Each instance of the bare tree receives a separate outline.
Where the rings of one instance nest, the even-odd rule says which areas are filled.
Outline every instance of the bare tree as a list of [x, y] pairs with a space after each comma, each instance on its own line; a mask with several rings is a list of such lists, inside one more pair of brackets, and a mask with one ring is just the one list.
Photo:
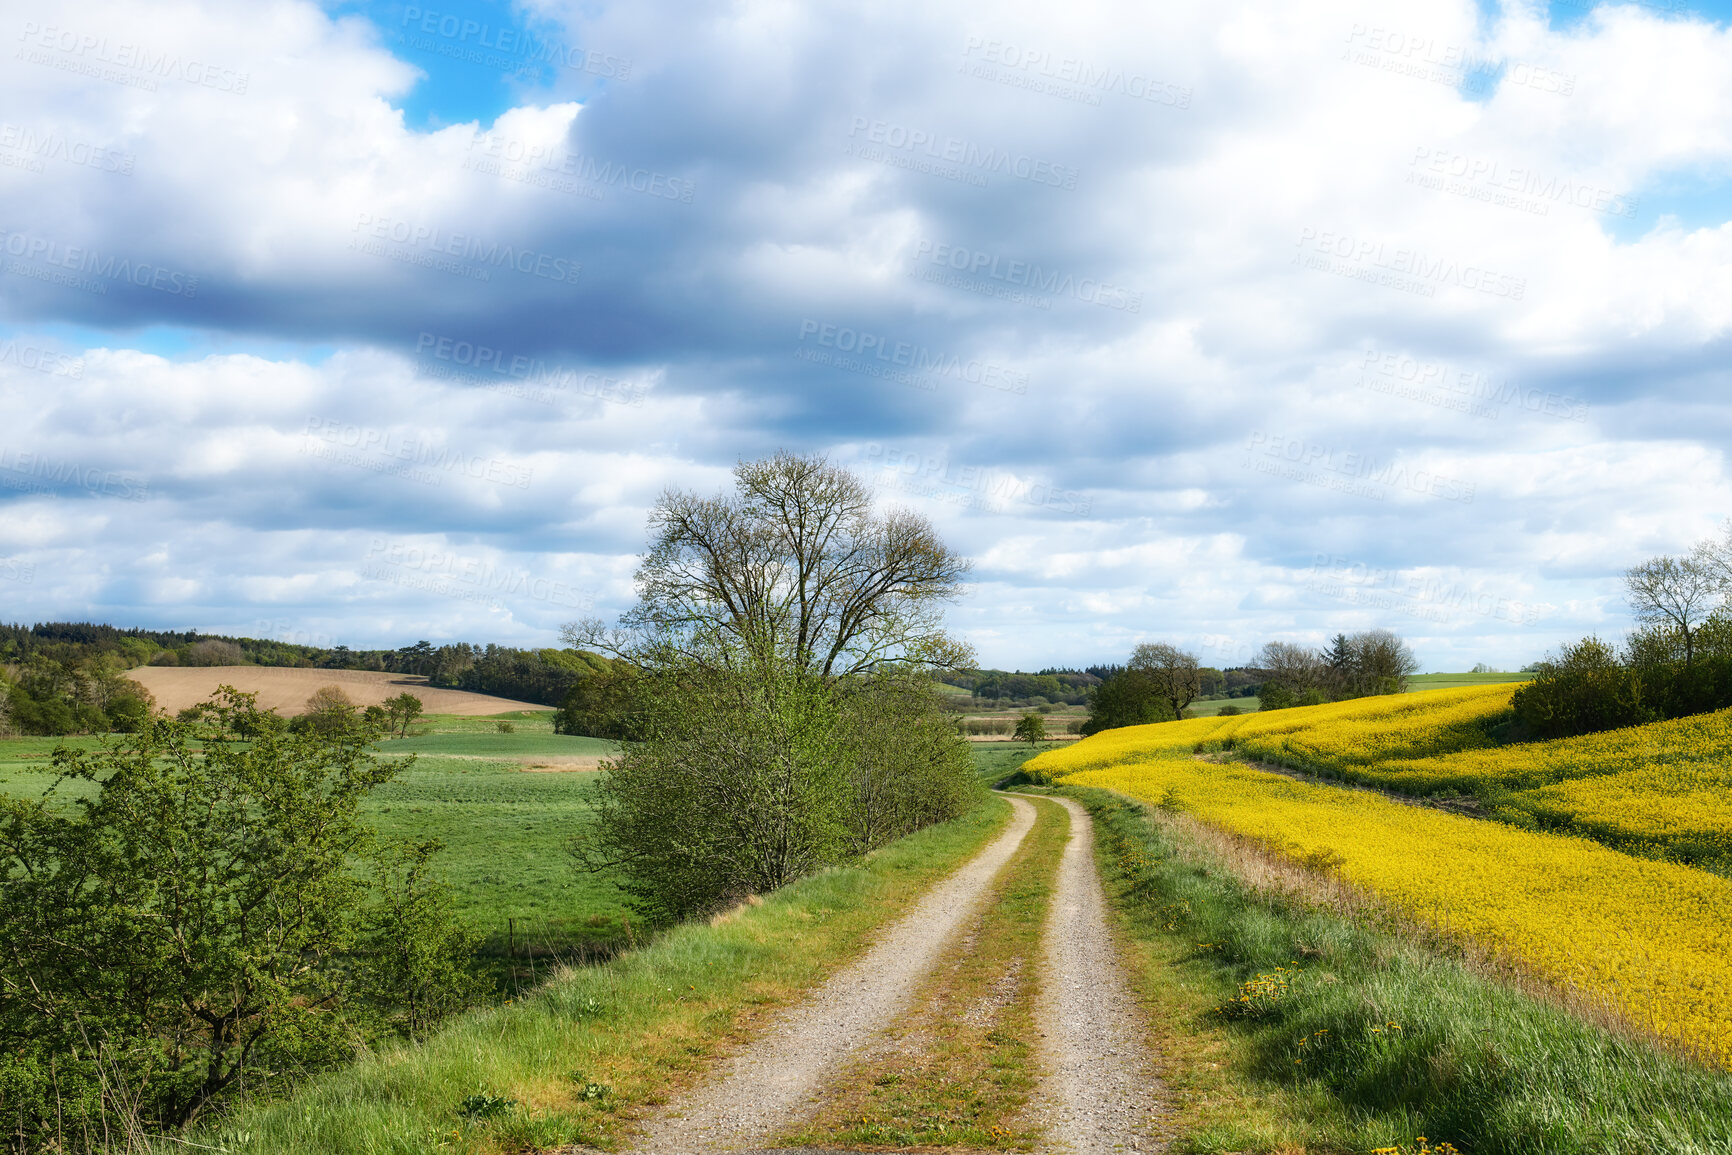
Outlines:
[[1722, 523], [1719, 538], [1707, 538], [1698, 543], [1691, 552], [1691, 559], [1712, 581], [1723, 606], [1732, 602], [1732, 517]]
[[244, 652], [237, 644], [219, 639], [207, 639], [198, 642], [189, 647], [187, 664], [199, 666], [226, 666], [243, 664], [245, 660]]
[[1182, 717], [1182, 712], [1201, 692], [1198, 657], [1167, 643], [1144, 643], [1136, 646], [1126, 668], [1145, 675], [1154, 687], [1157, 695], [1170, 704], [1175, 718]]
[[1418, 671], [1419, 663], [1412, 651], [1397, 635], [1387, 629], [1377, 629], [1354, 634], [1349, 641], [1354, 656], [1355, 692], [1362, 695], [1375, 694], [1393, 694], [1405, 692], [1409, 677]]
[[664, 657], [735, 669], [790, 668], [829, 677], [868, 672], [888, 663], [950, 669], [973, 662], [971, 650], [942, 630], [942, 607], [957, 596], [970, 563], [944, 546], [926, 519], [902, 508], [874, 515], [870, 491], [855, 475], [820, 458], [782, 453], [761, 461], [740, 463], [734, 470], [735, 492], [708, 498], [670, 489], [659, 499], [650, 516], [651, 546], [635, 574], [639, 602], [612, 631], [595, 619], [566, 624], [560, 635], [567, 645], [603, 651], [646, 665]]
[[1642, 622], [1677, 629], [1684, 640], [1686, 666], [1692, 663], [1695, 633], [1713, 610], [1724, 589], [1712, 552], [1714, 546], [1704, 543], [1691, 556], [1680, 558], [1662, 556], [1650, 559], [1626, 571], [1625, 578], [1628, 601], [1635, 616]]
[[1322, 688], [1329, 678], [1329, 666], [1321, 654], [1307, 647], [1295, 643], [1275, 641], [1265, 644], [1257, 656], [1256, 667], [1263, 673], [1265, 682], [1275, 682], [1299, 695], [1309, 690]]

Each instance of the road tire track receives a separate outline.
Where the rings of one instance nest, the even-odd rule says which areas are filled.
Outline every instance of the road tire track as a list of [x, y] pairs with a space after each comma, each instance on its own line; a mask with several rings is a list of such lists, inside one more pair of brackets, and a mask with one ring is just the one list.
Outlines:
[[834, 975], [800, 1005], [778, 1017], [760, 1038], [721, 1065], [704, 1084], [649, 1122], [630, 1150], [657, 1155], [677, 1155], [743, 1148], [759, 1143], [809, 1112], [815, 1093], [845, 1060], [877, 1039], [883, 1028], [907, 1008], [921, 979], [934, 967], [951, 937], [964, 923], [1033, 825], [1035, 809], [1025, 800], [1011, 798], [1015, 811], [1006, 829], [992, 843], [929, 892], [910, 912], [887, 929], [865, 955]]
[[1161, 1086], [1148, 1057], [1141, 1012], [1126, 980], [1108, 921], [1109, 910], [1094, 858], [1092, 819], [1083, 807], [1070, 799], [1054, 798], [1071, 813], [1071, 836], [1060, 862], [1045, 934], [1045, 972], [1037, 1014], [1047, 1072], [1031, 1115], [1046, 1128], [1046, 1148], [1082, 1155], [1159, 1150], [1163, 1145], [1158, 1132]]

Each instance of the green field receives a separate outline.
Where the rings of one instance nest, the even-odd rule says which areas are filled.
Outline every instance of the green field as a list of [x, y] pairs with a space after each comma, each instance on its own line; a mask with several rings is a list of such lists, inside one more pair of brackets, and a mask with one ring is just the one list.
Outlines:
[[1186, 709], [1187, 716], [1198, 717], [1212, 717], [1218, 715], [1224, 707], [1235, 707], [1242, 713], [1256, 712], [1260, 707], [1260, 699], [1254, 696], [1195, 700]]
[[[480, 1009], [454, 1019], [423, 1045], [384, 1045], [355, 1063], [307, 1081], [285, 1101], [259, 1100], [191, 1135], [192, 1143], [156, 1144], [151, 1151], [219, 1150], [241, 1155], [347, 1155], [570, 1150], [568, 1143], [616, 1151], [646, 1106], [664, 1102], [717, 1055], [761, 1026], [765, 1015], [793, 1002], [871, 944], [874, 934], [1001, 830], [1011, 810], [1002, 799], [987, 797], [967, 815], [897, 840], [861, 861], [804, 878], [721, 920], [689, 922], [603, 965], [572, 968], [506, 1005]], [[516, 1107], [495, 1118], [466, 1118], [459, 1106], [479, 1091], [498, 1096]]]
[[1483, 673], [1437, 673], [1413, 675], [1408, 678], [1408, 692], [1447, 688], [1528, 681], [1534, 676], [1530, 673], [1507, 673], [1503, 672]]
[[[440, 876], [452, 886], [460, 917], [483, 939], [479, 956], [506, 990], [539, 981], [555, 962], [610, 952], [626, 938], [627, 907], [613, 877], [582, 873], [564, 847], [589, 812], [588, 795], [597, 775], [589, 771], [539, 772], [524, 769], [549, 756], [605, 757], [617, 751], [617, 743], [552, 733], [552, 712], [525, 710], [488, 717], [429, 716], [411, 727], [411, 737], [380, 742], [383, 755], [416, 755], [414, 764], [371, 797], [363, 811], [383, 836], [413, 840], [438, 839], [444, 848], [436, 859]], [[501, 720], [514, 727], [512, 734], [498, 731]]]
[[[369, 797], [362, 811], [384, 837], [417, 841], [437, 838], [444, 847], [435, 859], [439, 875], [452, 887], [460, 918], [482, 938], [479, 957], [504, 990], [539, 981], [556, 961], [609, 953], [626, 939], [629, 914], [614, 878], [580, 872], [565, 846], [589, 811], [588, 797], [597, 775], [587, 770], [543, 772], [524, 769], [549, 756], [606, 756], [618, 750], [615, 742], [553, 734], [549, 711], [486, 718], [431, 716], [412, 728], [411, 738], [381, 740], [380, 751], [389, 756], [415, 754], [415, 763]], [[59, 742], [87, 749], [102, 745], [102, 738], [0, 738], [0, 792], [38, 798], [56, 780], [48, 770], [48, 755]], [[1026, 743], [971, 743], [981, 778], [988, 784], [1013, 772], [1031, 753]], [[71, 799], [95, 792], [88, 783], [71, 782], [58, 787], [57, 797]], [[499, 733], [498, 721], [509, 720], [516, 732]]]
[[[611, 878], [579, 871], [564, 846], [590, 808], [586, 798], [597, 775], [589, 771], [537, 772], [523, 768], [551, 755], [602, 757], [617, 751], [615, 742], [553, 734], [550, 711], [522, 711], [489, 718], [431, 716], [416, 724], [409, 739], [384, 739], [379, 746], [385, 756], [416, 754], [415, 763], [369, 797], [362, 811], [384, 837], [416, 841], [438, 839], [444, 847], [435, 860], [439, 875], [452, 886], [460, 918], [482, 938], [480, 958], [504, 989], [540, 979], [551, 962], [611, 951], [626, 937], [624, 898]], [[0, 791], [16, 796], [39, 797], [56, 781], [49, 769], [49, 754], [59, 744], [89, 749], [101, 746], [105, 738], [0, 738]], [[90, 783], [70, 782], [59, 785], [56, 796], [68, 800], [95, 792]], [[499, 733], [499, 721], [509, 721], [515, 733]]]
[[617, 750], [617, 744], [600, 739], [554, 734], [547, 725], [532, 730], [528, 723], [513, 723], [518, 732], [508, 734], [491, 731], [461, 731], [414, 734], [404, 739], [388, 739], [381, 742], [380, 752], [389, 755], [417, 754], [426, 757], [450, 756], [525, 759], [548, 755], [581, 756], [609, 756]]
[[609, 949], [624, 936], [624, 902], [612, 878], [581, 873], [564, 846], [589, 811], [588, 794], [596, 775], [589, 772], [535, 773], [511, 764], [421, 756], [412, 767], [373, 794], [363, 811], [383, 836], [413, 840], [438, 839], [444, 847], [436, 860], [439, 875], [453, 887], [460, 917], [484, 939], [481, 955], [505, 975], [532, 982], [551, 959]]

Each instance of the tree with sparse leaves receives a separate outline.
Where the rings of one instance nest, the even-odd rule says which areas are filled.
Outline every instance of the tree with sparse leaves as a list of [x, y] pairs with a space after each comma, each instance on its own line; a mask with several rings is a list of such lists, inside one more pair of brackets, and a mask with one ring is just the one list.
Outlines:
[[411, 692], [405, 691], [387, 700], [383, 705], [389, 731], [394, 733], [400, 738], [406, 738], [408, 727], [424, 713], [424, 706], [422, 700]]
[[751, 670], [778, 667], [829, 677], [863, 674], [882, 666], [954, 669], [972, 665], [972, 652], [943, 630], [942, 609], [957, 597], [971, 565], [942, 543], [928, 520], [906, 509], [875, 513], [870, 490], [852, 473], [821, 458], [783, 454], [735, 467], [733, 493], [707, 497], [673, 489], [663, 494], [650, 514], [650, 548], [635, 574], [639, 601], [614, 630], [594, 619], [570, 623], [561, 632], [567, 646], [607, 653], [641, 665], [687, 660], [708, 667]]
[[625, 748], [594, 788], [594, 817], [574, 837], [572, 850], [589, 869], [619, 869], [635, 905], [652, 918], [668, 920], [699, 913], [791, 880], [962, 811], [976, 788], [967, 746], [943, 716], [929, 672], [971, 665], [972, 651], [943, 630], [943, 608], [959, 595], [969, 563], [943, 544], [926, 518], [906, 510], [875, 511], [870, 491], [857, 477], [823, 459], [785, 454], [736, 466], [732, 491], [709, 497], [670, 489], [650, 512], [650, 545], [636, 573], [637, 602], [614, 629], [594, 620], [570, 623], [561, 632], [567, 646], [610, 654], [622, 664], [617, 674], [584, 679], [561, 712], [561, 730], [614, 731]]
[[1648, 625], [1657, 625], [1677, 631], [1683, 642], [1685, 666], [1693, 662], [1696, 632], [1724, 595], [1724, 588], [1712, 562], [1704, 560], [1704, 551], [1700, 546], [1696, 554], [1680, 558], [1662, 556], [1650, 559], [1626, 570], [1625, 579], [1627, 595], [1632, 611], [1638, 620]]

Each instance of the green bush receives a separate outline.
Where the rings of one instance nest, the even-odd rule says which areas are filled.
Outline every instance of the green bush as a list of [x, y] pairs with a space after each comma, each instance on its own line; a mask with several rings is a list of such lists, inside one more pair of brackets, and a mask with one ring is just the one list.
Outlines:
[[[217, 1108], [239, 1087], [265, 1094], [298, 1074], [347, 1061], [383, 1013], [387, 1029], [411, 1034], [463, 1002], [466, 941], [452, 930], [449, 902], [426, 871], [432, 846], [381, 850], [358, 816], [363, 797], [405, 767], [373, 756], [374, 731], [295, 732], [229, 687], [188, 721], [153, 720], [117, 748], [54, 751], [54, 767], [63, 777], [91, 784], [95, 794], [70, 806], [0, 797], [0, 1054], [5, 1054], [5, 1131], [24, 1149], [82, 1150], [101, 1146], [104, 1133], [137, 1125], [153, 1132], [174, 1129]], [[354, 867], [372, 855], [386, 877], [372, 886]]]
[[1014, 724], [1009, 718], [969, 718], [964, 721], [963, 728], [966, 733], [974, 736], [1008, 734], [1013, 732]]
[[1620, 662], [1612, 646], [1591, 636], [1565, 648], [1558, 659], [1540, 662], [1533, 679], [1514, 692], [1511, 704], [1519, 720], [1534, 738], [1551, 738], [1576, 735], [1656, 720], [1661, 715], [1648, 701], [1640, 670]]
[[939, 709], [928, 678], [896, 673], [841, 679], [779, 669], [746, 674], [682, 663], [636, 677], [629, 702], [637, 734], [594, 788], [595, 816], [574, 841], [573, 850], [590, 869], [620, 869], [634, 906], [653, 921], [670, 921], [720, 908], [754, 893], [762, 893], [964, 811], [979, 790], [967, 744]]
[[1078, 732], [1086, 736], [1108, 729], [1173, 720], [1175, 716], [1169, 703], [1161, 697], [1153, 680], [1146, 672], [1135, 670], [1120, 670], [1111, 674], [1091, 691], [1089, 698], [1089, 716]]
[[1278, 682], [1265, 682], [1261, 689], [1259, 709], [1264, 711], [1281, 709], [1299, 706], [1310, 706], [1324, 704], [1330, 700], [1328, 696], [1322, 689], [1313, 687], [1301, 690], [1295, 690]]
[[1732, 618], [1722, 612], [1711, 617], [1696, 630], [1692, 646], [1687, 648], [1679, 630], [1653, 626], [1633, 633], [1626, 644], [1624, 662], [1641, 677], [1645, 698], [1659, 718], [1677, 718], [1732, 706]]
[[555, 733], [619, 740], [630, 738], [636, 733], [634, 718], [635, 671], [623, 662], [617, 662], [604, 669], [581, 676], [566, 695], [554, 717]]

